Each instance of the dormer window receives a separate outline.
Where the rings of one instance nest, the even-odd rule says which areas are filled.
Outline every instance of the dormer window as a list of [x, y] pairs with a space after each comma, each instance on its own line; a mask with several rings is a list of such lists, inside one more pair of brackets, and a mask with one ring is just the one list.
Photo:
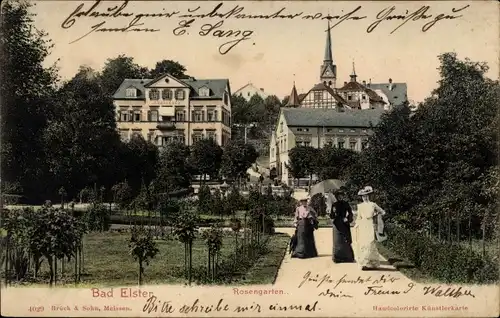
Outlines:
[[152, 100], [159, 100], [160, 95], [158, 90], [156, 89], [151, 89], [149, 92], [149, 99]]
[[171, 100], [173, 96], [172, 91], [169, 89], [163, 89], [162, 92], [162, 99], [165, 100]]
[[137, 89], [132, 87], [131, 88], [127, 88], [126, 91], [126, 97], [130, 97], [132, 98], [137, 97]]
[[204, 97], [208, 97], [210, 95], [210, 91], [209, 88], [208, 88], [204, 86], [199, 89], [199, 96]]
[[184, 90], [180, 89], [179, 89], [175, 92], [175, 96], [177, 100], [184, 100], [185, 98], [185, 94]]

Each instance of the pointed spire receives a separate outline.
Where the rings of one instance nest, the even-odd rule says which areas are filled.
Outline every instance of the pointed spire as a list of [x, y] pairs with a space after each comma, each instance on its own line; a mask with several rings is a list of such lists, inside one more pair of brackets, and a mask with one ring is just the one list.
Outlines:
[[324, 61], [333, 61], [332, 55], [331, 40], [330, 21], [328, 18], [328, 25], [326, 43], [325, 50]]
[[293, 87], [290, 96], [286, 105], [286, 107], [298, 107], [300, 104], [297, 92], [295, 85], [295, 80], [293, 83]]
[[356, 82], [356, 78], [357, 76], [355, 70], [355, 64], [353, 60], [352, 67], [353, 65], [352, 70], [352, 74], [350, 75], [351, 81], [352, 82]]

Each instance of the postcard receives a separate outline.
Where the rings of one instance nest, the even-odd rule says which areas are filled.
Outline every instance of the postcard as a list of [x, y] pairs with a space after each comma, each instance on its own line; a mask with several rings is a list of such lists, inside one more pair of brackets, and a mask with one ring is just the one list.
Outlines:
[[500, 169], [498, 165], [500, 12], [497, 1], [128, 1], [74, 0], [48, 1], [8, 0], [1, 2], [1, 153], [0, 284], [2, 316], [52, 317], [498, 317], [500, 310], [499, 271], [500, 221], [498, 211]]

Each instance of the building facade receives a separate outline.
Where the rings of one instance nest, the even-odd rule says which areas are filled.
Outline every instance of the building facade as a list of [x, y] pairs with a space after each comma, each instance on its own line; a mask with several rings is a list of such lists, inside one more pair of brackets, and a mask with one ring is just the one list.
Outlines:
[[182, 79], [175, 78], [168, 73], [155, 79], [125, 79], [113, 96], [117, 120], [117, 124], [122, 140], [129, 140], [134, 134], [139, 135], [159, 146], [165, 146], [174, 141], [180, 141], [189, 146], [198, 140], [205, 138], [213, 138], [220, 146], [225, 146], [231, 138], [231, 91], [228, 79], [196, 79], [192, 78]]
[[292, 181], [292, 177], [289, 173], [286, 165], [289, 161], [289, 151], [297, 146], [310, 146], [314, 148], [321, 148], [328, 144], [332, 144], [340, 148], [345, 148], [360, 152], [368, 147], [368, 138], [373, 133], [372, 128], [377, 125], [384, 110], [379, 108], [357, 111], [346, 111], [342, 109], [333, 110], [329, 109], [309, 108], [282, 108], [276, 129], [271, 136], [269, 158], [270, 156], [270, 169], [275, 168], [278, 175], [278, 181], [290, 185]]
[[334, 62], [333, 56], [331, 35], [329, 21], [328, 26], [323, 62], [320, 66], [319, 79], [319, 83], [315, 84], [307, 93], [298, 95], [294, 84], [286, 107], [327, 108], [335, 108], [342, 107], [345, 109], [367, 109], [382, 108], [388, 110], [403, 104], [408, 101], [406, 83], [393, 83], [392, 79], [389, 79], [388, 83], [371, 83], [371, 78], [368, 84], [366, 81], [358, 82], [354, 63], [353, 61], [352, 70], [349, 81], [345, 81], [340, 88], [337, 79], [337, 66]]
[[244, 98], [248, 101], [253, 97], [251, 96], [257, 95], [261, 97], [262, 99], [266, 99], [269, 95], [269, 94], [265, 92], [263, 88], [259, 88], [254, 85], [255, 84], [249, 83], [239, 89], [233, 93], [237, 96], [240, 96]]

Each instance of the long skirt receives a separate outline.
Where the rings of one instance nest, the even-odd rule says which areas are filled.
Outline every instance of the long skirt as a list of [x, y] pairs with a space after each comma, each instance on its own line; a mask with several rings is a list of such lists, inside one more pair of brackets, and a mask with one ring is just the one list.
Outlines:
[[372, 219], [363, 220], [356, 224], [357, 247], [356, 258], [358, 264], [361, 268], [365, 267], [372, 268], [376, 268], [380, 266], [380, 260], [378, 250], [376, 244], [376, 239], [374, 226]]
[[292, 258], [308, 258], [317, 257], [318, 255], [315, 243], [314, 234], [314, 229], [313, 225], [311, 225], [309, 220], [303, 219], [298, 221], [297, 228], [297, 244], [292, 254]]
[[334, 223], [333, 228], [333, 256], [332, 258], [335, 263], [351, 263], [355, 261], [354, 257], [354, 253], [351, 244], [351, 237], [350, 228], [342, 225], [340, 230]]

